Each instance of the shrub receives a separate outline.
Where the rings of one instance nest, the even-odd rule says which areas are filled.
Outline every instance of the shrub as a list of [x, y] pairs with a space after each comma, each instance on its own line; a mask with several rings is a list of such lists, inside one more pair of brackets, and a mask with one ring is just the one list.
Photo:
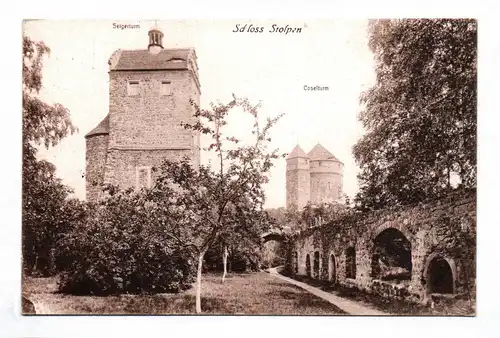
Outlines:
[[[254, 254], [249, 253], [248, 248], [237, 248], [229, 247], [229, 254], [227, 262], [227, 266], [228, 272], [239, 272], [258, 271], [260, 263], [259, 257]], [[204, 271], [219, 272], [223, 271], [223, 263], [222, 259], [223, 255], [223, 246], [218, 243], [208, 250], [204, 258]]]
[[144, 293], [177, 292], [189, 288], [194, 281], [196, 267], [190, 249], [174, 243], [168, 233], [171, 229], [168, 220], [153, 218], [149, 208], [143, 197], [144, 192], [138, 193], [110, 190], [111, 196], [98, 204], [88, 205], [86, 214], [60, 242], [60, 248], [66, 258], [65, 270], [61, 275], [59, 287], [61, 292], [81, 295], [85, 294], [104, 295], [127, 293]]

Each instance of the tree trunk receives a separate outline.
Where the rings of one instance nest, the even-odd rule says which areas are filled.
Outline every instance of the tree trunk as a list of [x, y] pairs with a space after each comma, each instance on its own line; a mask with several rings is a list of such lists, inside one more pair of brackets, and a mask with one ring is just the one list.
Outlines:
[[447, 169], [448, 181], [448, 189], [451, 189], [451, 173], [449, 165]]
[[197, 276], [196, 287], [196, 313], [199, 314], [201, 313], [201, 285], [202, 269], [204, 256], [205, 252], [203, 252], [199, 255], [198, 262]]
[[224, 284], [227, 273], [227, 265], [228, 251], [227, 246], [224, 246], [223, 259], [223, 269], [222, 284], [223, 282]]

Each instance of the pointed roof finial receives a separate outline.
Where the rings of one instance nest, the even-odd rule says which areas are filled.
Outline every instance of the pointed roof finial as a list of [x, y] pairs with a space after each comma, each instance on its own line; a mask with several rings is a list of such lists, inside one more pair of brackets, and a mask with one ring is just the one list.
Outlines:
[[323, 146], [318, 142], [318, 144], [307, 154], [311, 161], [318, 160], [331, 160], [335, 161], [340, 162], [336, 157]]
[[288, 155], [287, 159], [302, 157], [302, 158], [306, 158], [308, 157], [304, 150], [297, 144], [289, 155]]

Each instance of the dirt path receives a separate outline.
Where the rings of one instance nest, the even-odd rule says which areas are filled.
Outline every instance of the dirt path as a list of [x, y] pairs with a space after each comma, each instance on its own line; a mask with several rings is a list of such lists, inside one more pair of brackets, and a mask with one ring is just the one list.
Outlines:
[[284, 276], [277, 272], [276, 267], [268, 269], [270, 275], [288, 282], [305, 290], [316, 296], [321, 298], [327, 301], [336, 306], [347, 313], [351, 315], [376, 316], [383, 316], [392, 315], [389, 313], [383, 312], [370, 308], [355, 301], [349, 300], [335, 295], [321, 290], [318, 288], [309, 285]]

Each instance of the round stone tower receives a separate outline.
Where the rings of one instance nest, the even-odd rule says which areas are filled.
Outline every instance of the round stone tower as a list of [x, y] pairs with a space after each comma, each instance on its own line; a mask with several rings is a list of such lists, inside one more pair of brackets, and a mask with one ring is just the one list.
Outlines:
[[310, 199], [310, 186], [309, 163], [308, 157], [299, 145], [297, 145], [288, 156], [286, 160], [287, 164], [286, 171], [286, 204], [287, 208], [297, 207], [299, 211], [307, 204]]
[[102, 185], [104, 181], [105, 168], [109, 141], [109, 114], [91, 131], [85, 135], [86, 143], [86, 199], [90, 201], [97, 200], [102, 190]]
[[310, 177], [310, 199], [313, 204], [317, 204], [336, 201], [340, 199], [342, 195], [343, 165], [338, 159], [319, 143], [307, 154], [309, 159]]

